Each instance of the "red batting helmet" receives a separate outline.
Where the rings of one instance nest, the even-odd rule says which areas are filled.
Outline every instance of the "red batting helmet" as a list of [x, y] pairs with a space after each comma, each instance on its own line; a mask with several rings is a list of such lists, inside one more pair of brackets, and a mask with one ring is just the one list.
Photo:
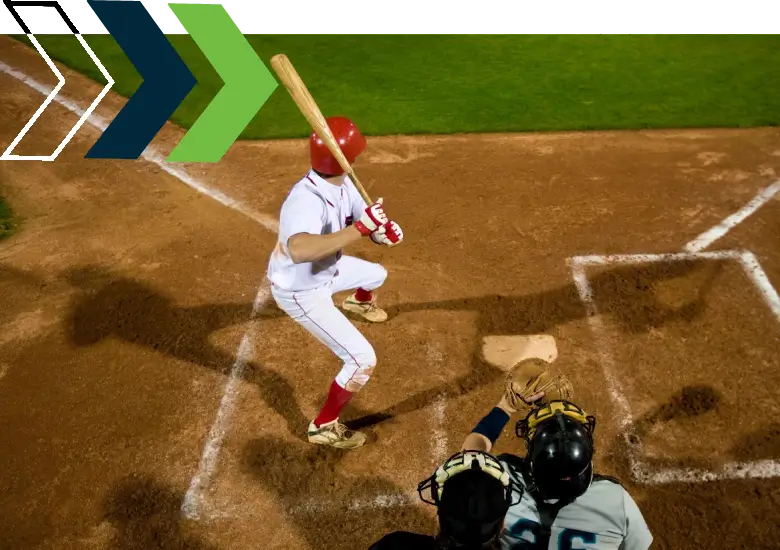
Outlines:
[[[326, 121], [347, 161], [352, 164], [366, 148], [366, 140], [357, 127], [350, 119], [343, 117], [328, 117]], [[310, 149], [311, 165], [313, 169], [320, 173], [331, 176], [341, 175], [345, 172], [317, 134], [313, 131], [310, 137]]]

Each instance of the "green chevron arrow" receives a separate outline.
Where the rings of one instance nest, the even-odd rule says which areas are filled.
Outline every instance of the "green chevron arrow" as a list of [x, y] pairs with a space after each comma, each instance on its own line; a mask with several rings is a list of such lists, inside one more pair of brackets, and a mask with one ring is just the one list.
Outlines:
[[218, 4], [171, 4], [171, 9], [220, 76], [225, 84], [169, 156], [167, 160], [173, 162], [218, 162], [223, 156], [278, 86], [277, 82], [222, 6]]

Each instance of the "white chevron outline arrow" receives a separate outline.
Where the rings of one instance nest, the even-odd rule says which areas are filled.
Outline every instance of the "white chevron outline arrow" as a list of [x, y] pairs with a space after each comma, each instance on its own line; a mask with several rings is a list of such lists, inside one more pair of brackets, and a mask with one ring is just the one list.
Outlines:
[[44, 49], [37, 40], [33, 34], [27, 34], [28, 37], [58, 79], [58, 83], [35, 113], [1, 156], [0, 160], [25, 160], [54, 161], [60, 153], [102, 100], [114, 84], [114, 80], [84, 39], [80, 33], [74, 35], [107, 80], [107, 84], [79, 119], [75, 125], [51, 155], [46, 156], [26, 155], [15, 155], [11, 153], [55, 97], [65, 83], [65, 79]]

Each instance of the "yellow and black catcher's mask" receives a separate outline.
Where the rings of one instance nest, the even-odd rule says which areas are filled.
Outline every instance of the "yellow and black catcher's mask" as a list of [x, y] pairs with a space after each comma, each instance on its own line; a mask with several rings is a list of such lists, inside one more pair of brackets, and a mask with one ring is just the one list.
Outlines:
[[530, 444], [540, 424], [555, 417], [558, 413], [586, 426], [592, 438], [595, 428], [595, 417], [586, 413], [586, 412], [574, 403], [566, 401], [552, 401], [547, 406], [532, 410], [525, 418], [518, 421], [516, 425], [516, 435], [525, 440], [527, 444]]

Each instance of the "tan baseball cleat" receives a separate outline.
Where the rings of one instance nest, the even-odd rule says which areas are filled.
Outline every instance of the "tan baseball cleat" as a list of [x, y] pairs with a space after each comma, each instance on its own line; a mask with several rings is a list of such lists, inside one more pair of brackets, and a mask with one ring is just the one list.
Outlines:
[[363, 433], [350, 430], [336, 419], [336, 420], [323, 424], [318, 428], [313, 422], [309, 424], [308, 433], [308, 441], [311, 443], [330, 446], [342, 449], [351, 449], [359, 447], [363, 445], [367, 438]]
[[388, 317], [387, 313], [376, 305], [376, 301], [375, 298], [368, 302], [361, 302], [357, 300], [355, 294], [353, 294], [344, 300], [342, 307], [345, 310], [359, 315], [369, 322], [380, 323], [386, 321]]

